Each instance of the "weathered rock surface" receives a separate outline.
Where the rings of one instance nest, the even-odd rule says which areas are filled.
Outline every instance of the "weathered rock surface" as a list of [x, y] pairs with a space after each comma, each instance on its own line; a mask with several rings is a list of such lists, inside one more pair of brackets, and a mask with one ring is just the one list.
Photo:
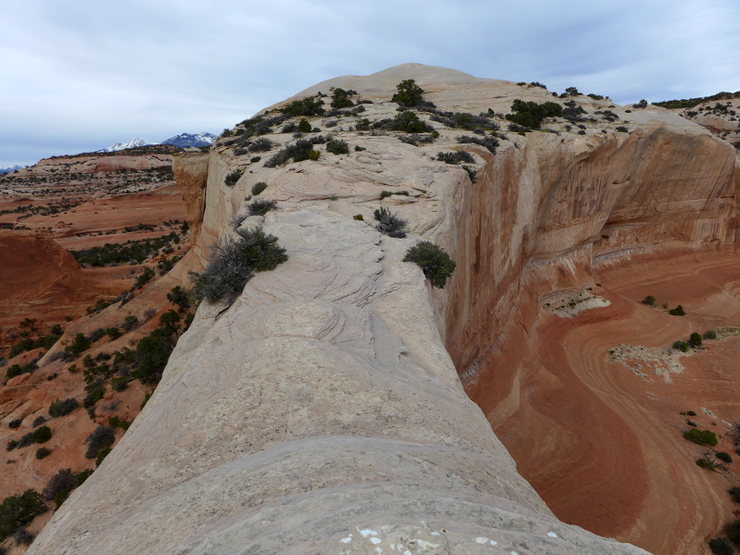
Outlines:
[[[367, 134], [351, 130], [359, 118], [393, 118], [397, 105], [388, 102], [397, 82], [413, 77], [439, 108], [457, 111], [508, 111], [513, 98], [542, 101], [553, 99], [544, 89], [473, 77], [454, 71], [409, 64], [365, 77], [344, 77], [317, 85], [298, 96], [342, 86], [374, 101], [358, 116], [313, 119], [311, 123], [350, 143], [350, 155], [335, 156], [322, 150], [320, 159], [265, 169], [221, 142], [210, 153], [203, 221], [194, 255], [203, 258], [216, 239], [229, 233], [233, 216], [245, 214], [245, 198], [258, 180], [269, 184], [262, 197], [278, 200], [278, 210], [266, 215], [263, 226], [286, 247], [290, 259], [276, 270], [253, 277], [232, 307], [203, 304], [190, 330], [181, 338], [153, 398], [99, 470], [71, 496], [31, 547], [32, 553], [233, 552], [360, 552], [625, 553], [641, 551], [559, 522], [523, 478], [477, 406], [467, 398], [454, 367], [470, 389], [486, 377], [481, 364], [534, 320], [538, 296], [589, 284], [593, 259], [673, 246], [686, 249], [732, 246], [736, 219], [734, 151], [701, 127], [659, 108], [633, 113], [611, 106], [632, 128], [628, 135], [601, 121], [580, 136], [553, 122], [553, 131], [509, 136], [494, 155], [481, 146], [457, 143], [454, 137], [471, 133], [430, 122], [441, 135], [435, 143], [416, 146], [398, 140], [402, 133]], [[457, 261], [457, 270], [446, 291], [431, 290], [419, 268], [400, 259], [420, 236], [444, 246]], [[408, 239], [390, 239], [375, 232], [372, 212], [382, 203], [410, 222]], [[435, 161], [438, 151], [464, 149], [475, 156], [476, 184], [461, 167]], [[236, 168], [246, 170], [234, 187], [225, 186], [224, 177]], [[277, 131], [269, 137], [277, 148], [295, 139]], [[578, 100], [591, 109], [612, 105], [584, 98]], [[378, 201], [380, 191], [409, 192]], [[182, 169], [184, 174], [202, 175], [202, 169]], [[193, 197], [200, 185], [193, 176]]]

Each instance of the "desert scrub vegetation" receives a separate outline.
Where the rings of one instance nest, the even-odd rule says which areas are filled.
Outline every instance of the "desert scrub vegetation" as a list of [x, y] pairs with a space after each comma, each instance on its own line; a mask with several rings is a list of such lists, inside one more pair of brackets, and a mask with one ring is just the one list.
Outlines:
[[403, 261], [416, 263], [422, 270], [426, 278], [429, 279], [434, 287], [441, 288], [445, 286], [448, 279], [454, 271], [456, 264], [446, 252], [440, 247], [428, 241], [421, 241], [409, 249], [404, 257]]
[[163, 249], [171, 248], [172, 243], [178, 244], [181, 240], [178, 234], [174, 232], [155, 238], [115, 244], [107, 243], [105, 245], [77, 251], [70, 251], [80, 264], [86, 264], [94, 267], [134, 263], [140, 263]]
[[496, 154], [496, 149], [499, 145], [499, 141], [494, 137], [486, 136], [488, 137], [464, 136], [458, 136], [455, 140], [459, 143], [471, 143], [480, 145], [488, 149], [491, 153]]
[[506, 114], [506, 119], [521, 126], [531, 129], [539, 129], [542, 122], [546, 117], [556, 117], [562, 115], [563, 111], [563, 107], [557, 103], [549, 101], [541, 104], [534, 102], [526, 102], [516, 98], [511, 105], [511, 114]]
[[350, 98], [350, 96], [354, 96], [356, 92], [352, 90], [347, 91], [341, 88], [331, 88], [332, 96], [331, 107], [335, 109], [340, 109], [349, 108], [354, 106], [354, 104]]
[[249, 215], [256, 215], [263, 216], [269, 211], [275, 209], [277, 205], [276, 201], [265, 199], [260, 198], [256, 199], [248, 205]]
[[225, 185], [231, 187], [235, 185], [244, 173], [244, 170], [236, 169], [231, 172], [225, 176], [224, 181]]
[[4, 498], [0, 505], [0, 541], [4, 540], [20, 531], [37, 516], [49, 510], [44, 503], [40, 493], [33, 489], [29, 489], [20, 495], [15, 495]]
[[451, 128], [464, 129], [482, 135], [487, 131], [494, 133], [500, 129], [500, 125], [492, 119], [496, 116], [493, 111], [476, 115], [465, 112], [455, 112], [445, 111], [429, 108], [423, 108], [422, 110], [431, 114], [430, 119]]
[[24, 339], [12, 346], [7, 358], [12, 358], [23, 352], [32, 350], [38, 348], [42, 348], [46, 350], [51, 348], [61, 336], [61, 334], [52, 334], [33, 339], [28, 338]]
[[402, 81], [396, 85], [397, 92], [393, 95], [391, 101], [396, 103], [405, 108], [415, 107], [424, 103], [423, 96], [424, 92], [422, 88], [416, 84], [415, 80], [411, 79], [407, 79]]
[[390, 129], [393, 130], [409, 133], [421, 133], [434, 131], [433, 128], [421, 120], [419, 118], [414, 112], [407, 110], [396, 115], [390, 124]]
[[377, 231], [392, 238], [404, 238], [406, 235], [406, 228], [407, 222], [394, 214], [388, 209], [384, 207], [380, 207], [374, 211], [374, 218], [379, 222], [376, 226]]
[[99, 426], [91, 432], [85, 441], [87, 444], [87, 449], [85, 455], [86, 459], [93, 459], [97, 457], [100, 451], [112, 445], [115, 440], [115, 433], [113, 428], [109, 426]]
[[65, 400], [61, 400], [57, 399], [50, 404], [48, 412], [51, 417], [61, 417], [69, 414], [79, 407], [79, 402], [74, 398], [69, 398]]
[[56, 510], [60, 507], [72, 491], [84, 482], [92, 472], [92, 470], [83, 471], [75, 474], [71, 469], [67, 468], [58, 471], [51, 477], [42, 491], [43, 499], [47, 501], [54, 501]]
[[347, 143], [343, 140], [334, 139], [329, 141], [326, 145], [326, 151], [336, 155], [345, 154], [349, 154], [349, 147]]
[[214, 302], [224, 299], [231, 304], [256, 272], [271, 270], [287, 260], [285, 249], [279, 246], [277, 238], [264, 232], [260, 227], [249, 230], [237, 229], [237, 239], [228, 238], [216, 247], [208, 265], [202, 274], [191, 272], [191, 278], [194, 284], [193, 294], [200, 300], [205, 299]]
[[679, 316], [683, 316], [687, 314], [682, 306], [683, 305], [678, 305], [674, 308], [667, 311], [670, 315]]
[[692, 428], [683, 432], [683, 437], [688, 440], [693, 442], [699, 445], [710, 446], [712, 447], [717, 445], [717, 437], [715, 433], [709, 430], [700, 430], [696, 428]]
[[309, 96], [292, 102], [287, 106], [280, 110], [286, 117], [298, 117], [302, 116], [307, 117], [319, 116], [323, 115], [325, 111], [323, 106], [324, 102], [318, 95], [314, 96]]
[[266, 182], [262, 181], [261, 181], [254, 184], [251, 189], [251, 193], [253, 196], [257, 196], [265, 190], [268, 186]]
[[311, 156], [314, 151], [313, 147], [317, 144], [322, 144], [328, 141], [324, 136], [317, 136], [309, 139], [301, 139], [287, 146], [276, 153], [268, 160], [264, 163], [264, 167], [271, 168], [281, 165], [292, 159], [294, 163], [311, 159]]
[[472, 155], [465, 151], [456, 151], [454, 152], [439, 152], [437, 156], [437, 160], [453, 165], [457, 164], [466, 163], [474, 163], [475, 161]]

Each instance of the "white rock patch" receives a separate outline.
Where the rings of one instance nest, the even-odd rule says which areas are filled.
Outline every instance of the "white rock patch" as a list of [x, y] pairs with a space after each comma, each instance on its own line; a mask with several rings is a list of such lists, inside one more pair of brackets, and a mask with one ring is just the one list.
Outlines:
[[606, 307], [610, 305], [610, 301], [591, 292], [590, 288], [582, 289], [571, 289], [554, 292], [544, 296], [540, 300], [540, 304], [543, 309], [547, 311], [555, 314], [561, 318], [571, 318], [580, 313], [592, 309]]

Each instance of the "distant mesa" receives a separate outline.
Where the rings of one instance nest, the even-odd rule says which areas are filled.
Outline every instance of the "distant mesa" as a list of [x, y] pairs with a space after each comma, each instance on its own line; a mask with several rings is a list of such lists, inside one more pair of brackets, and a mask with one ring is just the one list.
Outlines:
[[136, 138], [128, 142], [119, 142], [96, 152], [115, 152], [127, 149], [160, 144], [165, 144], [175, 146], [181, 148], [211, 146], [217, 137], [211, 133], [203, 132], [194, 134], [184, 133], [168, 138], [160, 143], [156, 143], [140, 138]]

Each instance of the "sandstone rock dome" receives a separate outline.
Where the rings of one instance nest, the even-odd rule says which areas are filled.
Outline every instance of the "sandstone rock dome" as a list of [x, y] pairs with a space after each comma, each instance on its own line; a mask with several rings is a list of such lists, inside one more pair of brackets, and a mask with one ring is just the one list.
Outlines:
[[[440, 111], [508, 113], [513, 99], [563, 102], [541, 87], [475, 77], [443, 68], [407, 63], [369, 76], [339, 77], [307, 89], [288, 101], [339, 87], [356, 91], [365, 111], [309, 118], [324, 134], [349, 143], [349, 154], [332, 155], [319, 145], [320, 159], [266, 167], [251, 154], [237, 154], [232, 137], [222, 137], [207, 155], [186, 155], [176, 161], [176, 177], [189, 183], [191, 200], [204, 214], [194, 254], [204, 260], [215, 241], [230, 234], [237, 214], [243, 228], [260, 224], [286, 247], [289, 260], [273, 271], [257, 274], [231, 306], [204, 303], [174, 352], [154, 396], [101, 467], [65, 503], [31, 547], [31, 553], [305, 553], [309, 552], [590, 553], [637, 553], [643, 550], [559, 521], [526, 480], [463, 385], [475, 396], [490, 354], [513, 340], [526, 349], [526, 327], [542, 309], [538, 299], [558, 291], [584, 290], [593, 285], [594, 266], [655, 252], [734, 252], [737, 178], [733, 148], [705, 129], [661, 108], [630, 111], [606, 99], [576, 98], [587, 112], [610, 110], [620, 120], [584, 124], [584, 133], [562, 121], [525, 135], [503, 130], [495, 153], [480, 145], [455, 140], [472, 132], [418, 115], [440, 134], [432, 143], [397, 131], [357, 131], [359, 120], [379, 121], [397, 115], [391, 97], [401, 79], [414, 79]], [[458, 266], [445, 290], [433, 289], [417, 266], [402, 261], [406, 250], [422, 238], [446, 248]], [[407, 239], [393, 239], [376, 232], [372, 212], [382, 204], [410, 223]], [[278, 203], [266, 216], [243, 218], [252, 186], [261, 180], [269, 185], [261, 195]], [[496, 410], [512, 413], [521, 402], [510, 382], [519, 379], [501, 370], [502, 390], [513, 391]], [[469, 170], [437, 160], [438, 153], [464, 150], [474, 158]], [[267, 135], [275, 151], [296, 140], [280, 124]], [[226, 186], [225, 177], [235, 169], [245, 170], [235, 186]]]

